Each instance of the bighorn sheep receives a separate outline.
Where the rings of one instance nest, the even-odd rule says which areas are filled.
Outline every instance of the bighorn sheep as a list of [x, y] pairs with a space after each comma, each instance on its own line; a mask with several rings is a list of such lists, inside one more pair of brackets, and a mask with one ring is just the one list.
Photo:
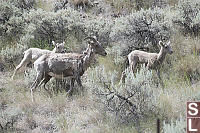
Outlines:
[[103, 47], [100, 44], [94, 37], [87, 37], [88, 43], [88, 47], [85, 52], [81, 53], [83, 54], [73, 53], [59, 54], [59, 53], [43, 55], [35, 61], [34, 66], [35, 69], [37, 73], [36, 78], [34, 82], [31, 87], [31, 91], [32, 101], [33, 99], [33, 92], [36, 88], [42, 84], [44, 84], [44, 89], [46, 89], [47, 90], [45, 86], [48, 81], [53, 77], [58, 78], [69, 77], [70, 75], [71, 79], [70, 88], [67, 94], [71, 93], [74, 85], [75, 80], [76, 80], [78, 84], [82, 89], [82, 85], [80, 77], [82, 76], [89, 66], [91, 62], [94, 58], [96, 53], [97, 54], [104, 56], [108, 55], [107, 54]]
[[61, 53], [65, 52], [64, 46], [65, 42], [61, 43], [62, 44], [56, 43], [53, 41], [52, 42], [55, 47], [52, 51], [43, 49], [35, 48], [30, 48], [24, 52], [24, 56], [22, 60], [19, 65], [18, 65], [14, 71], [13, 76], [12, 74], [12, 79], [14, 79], [14, 77], [17, 71], [19, 71], [22, 67], [27, 65], [27, 64], [31, 62], [34, 63], [38, 58], [44, 54], [55, 53]]
[[[126, 68], [129, 66], [130, 66], [132, 72], [134, 73], [136, 66], [139, 63], [145, 64], [146, 67], [147, 65], [147, 69], [155, 69], [157, 72], [158, 77], [160, 80], [163, 87], [163, 84], [160, 75], [160, 69], [161, 65], [163, 62], [167, 53], [171, 54], [173, 53], [172, 49], [170, 45], [170, 41], [164, 45], [162, 41], [159, 41], [159, 45], [161, 46], [160, 52], [158, 53], [149, 53], [144, 51], [136, 50], [132, 51], [127, 57], [126, 63], [127, 62], [125, 69]], [[125, 76], [126, 78], [125, 70], [122, 74], [122, 78], [121, 79], [124, 84], [125, 81]]]
[[89, 5], [89, 0], [68, 0], [69, 3], [74, 5], [75, 7], [79, 8], [80, 7], [84, 8], [84, 7]]

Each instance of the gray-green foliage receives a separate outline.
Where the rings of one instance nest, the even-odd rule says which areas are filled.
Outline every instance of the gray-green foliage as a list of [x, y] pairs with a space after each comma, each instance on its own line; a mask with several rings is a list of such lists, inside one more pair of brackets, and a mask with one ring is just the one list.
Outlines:
[[88, 80], [87, 84], [89, 88], [92, 88], [92, 90], [95, 100], [102, 104], [106, 112], [110, 112], [110, 113], [115, 115], [118, 122], [126, 123], [127, 122], [138, 122], [139, 118], [142, 118], [150, 114], [156, 114], [158, 110], [155, 110], [157, 99], [153, 97], [160, 94], [157, 93], [153, 90], [154, 86], [152, 83], [152, 72], [146, 70], [145, 67], [142, 67], [141, 71], [138, 72], [136, 78], [133, 75], [130, 71], [127, 71], [127, 76], [125, 84], [119, 83], [118, 80], [118, 73], [117, 71], [107, 72], [104, 67], [100, 66], [98, 66], [91, 71], [88, 76]]
[[167, 0], [154, 0], [152, 4], [152, 8], [158, 8], [156, 7], [163, 8], [167, 6]]
[[36, 0], [10, 0], [10, 2], [11, 2], [17, 7], [23, 11], [30, 11], [28, 10], [32, 9], [36, 7]]
[[22, 57], [24, 50], [27, 49], [26, 45], [22, 45], [18, 44], [13, 46], [8, 46], [4, 48], [0, 51], [0, 56], [2, 60], [10, 65], [12, 65], [15, 61], [21, 59], [18, 57]]
[[68, 2], [68, 0], [56, 0], [54, 3], [54, 11], [57, 11], [61, 9], [66, 9]]
[[35, 70], [30, 68], [30, 69], [27, 70], [27, 74], [26, 72], [24, 76], [24, 81], [27, 86], [29, 85], [30, 87], [31, 85], [34, 81], [35, 79], [36, 71]]
[[175, 121], [176, 122], [171, 121], [171, 123], [168, 123], [164, 122], [163, 125], [163, 132], [166, 133], [181, 133], [185, 132], [186, 126], [186, 120], [184, 118], [180, 117], [181, 118]]
[[[67, 9], [58, 10], [57, 12], [48, 12], [41, 9], [33, 10], [25, 14], [24, 15], [25, 20], [29, 23], [27, 24], [24, 32], [25, 32], [24, 36], [21, 37], [21, 43], [33, 45], [36, 41], [37, 44], [41, 43], [43, 45], [46, 43], [50, 44], [52, 40], [60, 42], [65, 40], [71, 36], [73, 36], [77, 38], [79, 42], [82, 41], [85, 36], [87, 36], [96, 35], [99, 41], [103, 43], [108, 44], [109, 42], [109, 36], [113, 23], [106, 19], [102, 18], [95, 18], [86, 16], [75, 10], [71, 8], [67, 8]], [[45, 47], [40, 45], [39, 45], [39, 47]], [[29, 43], [31, 40], [32, 44]]]
[[170, 37], [170, 28], [171, 26], [169, 20], [168, 21], [165, 14], [165, 10], [157, 8], [153, 9], [155, 10], [142, 10], [138, 12], [134, 13], [131, 13], [131, 14], [124, 17], [119, 17], [121, 18], [117, 19], [115, 24], [112, 29], [112, 31], [110, 35], [111, 39], [117, 41], [121, 41], [124, 47], [132, 49], [136, 47], [138, 48], [145, 47], [153, 48], [157, 49], [158, 47], [157, 48], [158, 41], [163, 40], [168, 40]]
[[0, 37], [8, 37], [12, 38], [15, 37], [15, 38], [22, 34], [22, 33], [24, 26], [24, 21], [23, 19], [21, 10], [14, 5], [13, 3], [9, 2], [1, 1], [0, 6]]
[[[42, 9], [26, 8], [28, 9], [20, 9], [20, 7], [16, 6], [19, 1], [11, 2], [4, 2], [0, 4], [2, 12], [1, 13], [2, 20], [0, 22], [0, 33], [3, 38], [11, 39], [8, 37], [13, 37], [20, 45], [24, 45], [26, 47], [37, 47], [42, 48], [51, 49], [51, 44], [52, 40], [59, 42], [66, 41], [70, 42], [71, 41], [66, 39], [74, 38], [77, 40], [77, 44], [73, 43], [68, 45], [71, 47], [77, 47], [83, 49], [82, 43], [84, 37], [94, 35], [96, 35], [98, 39], [104, 46], [109, 44], [109, 35], [114, 22], [104, 18], [99, 18], [88, 16], [85, 14], [70, 8], [59, 10], [55, 12], [51, 11], [46, 11]], [[7, 53], [11, 53], [9, 52], [14, 50], [8, 46], [6, 47], [4, 42], [2, 42], [3, 46], [0, 47], [7, 49], [1, 52], [3, 56], [7, 58]], [[17, 54], [12, 54], [14, 55], [9, 57], [10, 59]], [[20, 49], [18, 53], [23, 53]], [[14, 45], [17, 43], [13, 43]], [[75, 45], [77, 46], [70, 46]]]
[[200, 31], [200, 5], [199, 0], [181, 0], [179, 3], [178, 7], [177, 8], [178, 14], [174, 20], [172, 21], [180, 27], [180, 31], [184, 34], [188, 34], [196, 36], [198, 36]]
[[60, 10], [56, 12], [48, 12], [41, 9], [33, 10], [32, 10], [23, 16], [25, 16], [25, 19], [28, 23], [27, 27], [26, 25], [25, 35], [28, 37], [33, 36], [35, 41], [41, 41], [51, 43], [52, 40], [57, 41], [61, 41], [65, 40], [67, 34], [68, 34], [73, 31], [81, 32], [80, 28], [79, 30], [81, 19], [80, 13], [70, 8], [66, 10]]
[[14, 123], [16, 123], [19, 118], [23, 115], [22, 113], [22, 109], [18, 108], [20, 107], [13, 106], [11, 106], [9, 107], [4, 110], [0, 109], [1, 111], [0, 118], [1, 116], [1, 121], [0, 125], [1, 129], [0, 127], [1, 132], [6, 132], [13, 128]]
[[110, 41], [109, 36], [111, 32], [111, 29], [113, 25], [113, 21], [109, 19], [98, 17], [92, 17], [90, 18], [89, 18], [85, 20], [84, 19], [84, 24], [85, 34], [90, 35], [94, 35], [98, 37], [99, 41], [103, 43], [108, 45], [108, 44]]

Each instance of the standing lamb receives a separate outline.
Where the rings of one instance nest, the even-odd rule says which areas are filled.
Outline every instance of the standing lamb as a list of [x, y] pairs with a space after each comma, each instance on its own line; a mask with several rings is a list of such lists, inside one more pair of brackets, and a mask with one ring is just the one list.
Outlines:
[[33, 102], [33, 90], [34, 90], [40, 85], [44, 83], [44, 89], [48, 90], [45, 87], [46, 83], [53, 77], [58, 78], [69, 77], [70, 75], [71, 79], [70, 88], [67, 94], [71, 94], [74, 84], [75, 80], [76, 80], [78, 84], [82, 89], [82, 85], [80, 77], [82, 76], [87, 69], [94, 58], [96, 53], [97, 54], [104, 56], [108, 55], [107, 54], [103, 47], [100, 44], [96, 39], [95, 37], [87, 37], [88, 43], [88, 47], [84, 53], [83, 51], [83, 54], [74, 53], [58, 54], [60, 53], [49, 54], [41, 56], [38, 60], [35, 61], [34, 66], [35, 69], [37, 73], [36, 79], [32, 85], [31, 88], [31, 92], [32, 100]]
[[[160, 75], [160, 71], [161, 65], [163, 62], [165, 58], [168, 53], [171, 54], [173, 53], [172, 49], [170, 45], [170, 41], [164, 45], [162, 41], [159, 41], [159, 44], [161, 48], [159, 53], [149, 53], [144, 51], [136, 50], [133, 51], [127, 56], [127, 60], [126, 69], [129, 65], [130, 67], [132, 72], [134, 73], [137, 65], [138, 63], [142, 64], [146, 64], [144, 65], [147, 66], [147, 69], [155, 69], [157, 72], [158, 77], [161, 82], [162, 87], [163, 85]], [[125, 70], [122, 74], [122, 78], [121, 79], [124, 84], [125, 81], [125, 76], [126, 78]]]
[[25, 66], [31, 62], [32, 63], [33, 63], [41, 56], [44, 54], [55, 53], [61, 53], [65, 52], [65, 50], [64, 46], [65, 42], [61, 43], [62, 44], [57, 43], [57, 45], [53, 40], [52, 42], [55, 47], [52, 51], [43, 49], [35, 48], [30, 48], [24, 52], [24, 56], [22, 60], [19, 65], [18, 65], [14, 71], [13, 75], [12, 76], [12, 80], [13, 80], [15, 75], [17, 72], [18, 71], [23, 67], [27, 67]]

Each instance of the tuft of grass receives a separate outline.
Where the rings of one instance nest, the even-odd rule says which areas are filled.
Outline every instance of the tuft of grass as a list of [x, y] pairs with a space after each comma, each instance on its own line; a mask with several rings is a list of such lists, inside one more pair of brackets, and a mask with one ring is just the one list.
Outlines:
[[134, 7], [134, 3], [129, 0], [106, 0], [106, 2], [112, 6], [115, 10], [116, 13], [121, 13], [125, 10], [130, 13], [131, 12], [133, 11]]
[[200, 78], [200, 61], [198, 56], [188, 55], [182, 58], [178, 61], [176, 63], [174, 67], [175, 67], [175, 71], [177, 71], [181, 77], [185, 77], [183, 78], [189, 83], [193, 81], [194, 80], [199, 80]]
[[176, 120], [173, 121], [173, 119], [170, 123], [164, 122], [163, 125], [163, 132], [169, 133], [172, 132], [181, 133], [185, 132], [186, 126], [186, 121], [183, 117], [179, 117], [181, 118]]

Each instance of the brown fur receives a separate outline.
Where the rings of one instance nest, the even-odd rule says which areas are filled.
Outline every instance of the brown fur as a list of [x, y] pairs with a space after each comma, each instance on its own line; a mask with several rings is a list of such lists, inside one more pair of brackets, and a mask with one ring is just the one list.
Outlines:
[[[130, 67], [132, 72], [134, 73], [136, 68], [137, 64], [144, 64], [146, 65], [148, 69], [156, 69], [157, 71], [157, 72], [159, 79], [161, 79], [160, 77], [160, 73], [159, 68], [160, 70], [161, 65], [163, 62], [167, 53], [172, 54], [173, 52], [170, 45], [170, 42], [168, 42], [168, 43], [164, 45], [161, 40], [159, 43], [159, 44], [161, 47], [160, 52], [158, 53], [149, 53], [144, 51], [136, 50], [132, 51], [127, 57], [129, 66]], [[125, 76], [126, 78], [125, 70], [122, 74], [122, 78], [121, 79], [124, 84], [125, 81]]]
[[41, 56], [45, 54], [56, 53], [63, 53], [65, 51], [64, 46], [65, 42], [61, 43], [62, 44], [57, 43], [57, 45], [53, 40], [52, 42], [55, 47], [52, 51], [44, 49], [34, 48], [30, 48], [24, 52], [24, 56], [22, 60], [19, 65], [18, 65], [14, 71], [13, 75], [12, 76], [12, 80], [13, 80], [15, 75], [17, 72], [18, 71], [23, 67], [26, 67], [27, 64], [31, 62], [32, 63], [33, 63]]
[[71, 53], [61, 54], [57, 53], [51, 54], [47, 54], [42, 56], [37, 60], [35, 61], [34, 66], [34, 67], [37, 72], [36, 80], [35, 81], [32, 85], [31, 89], [32, 99], [33, 101], [33, 90], [39, 86], [40, 85], [44, 83], [44, 87], [45, 89], [45, 84], [53, 77], [58, 78], [71, 77], [71, 82], [70, 89], [67, 93], [67, 94], [71, 94], [74, 84], [75, 79], [79, 85], [82, 89], [82, 85], [80, 77], [82, 76], [89, 66], [91, 61], [94, 59], [95, 54], [99, 54], [104, 56], [107, 54], [103, 47], [100, 44], [95, 38], [91, 37], [90, 37], [86, 39], [90, 39], [87, 50], [83, 53], [85, 54]]

